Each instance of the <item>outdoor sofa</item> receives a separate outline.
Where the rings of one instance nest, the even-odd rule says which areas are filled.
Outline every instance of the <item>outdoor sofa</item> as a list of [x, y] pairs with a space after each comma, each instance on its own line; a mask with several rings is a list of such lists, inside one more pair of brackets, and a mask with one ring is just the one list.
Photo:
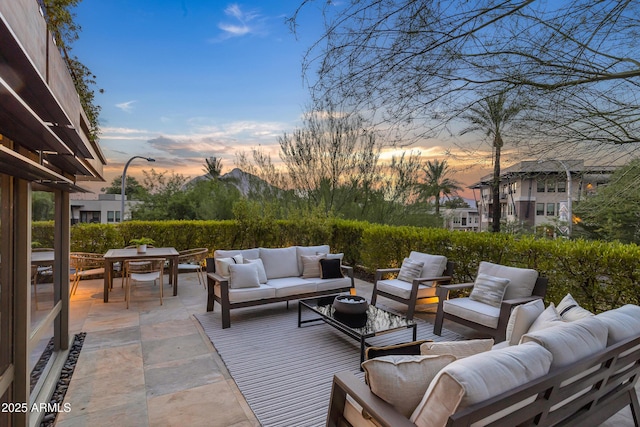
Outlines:
[[222, 312], [222, 328], [231, 327], [230, 310], [238, 308], [347, 292], [355, 290], [353, 267], [342, 265], [342, 254], [332, 254], [329, 245], [317, 246], [294, 246], [283, 248], [257, 248], [237, 250], [215, 250], [213, 259], [207, 258], [207, 288], [208, 292], [207, 311], [213, 311], [215, 302], [220, 304]]
[[[420, 356], [387, 356], [364, 362], [368, 385], [349, 372], [339, 372], [334, 377], [326, 426], [383, 426], [406, 427], [467, 426], [566, 425], [586, 427], [598, 425], [629, 405], [634, 425], [639, 426], [640, 408], [635, 388], [640, 372], [640, 306], [627, 305], [597, 315], [580, 316], [576, 321], [556, 321], [529, 332], [521, 325], [516, 327], [526, 332], [514, 346], [508, 340], [496, 345], [492, 349], [461, 358], [469, 354], [456, 354], [456, 346], [474, 345], [487, 340], [472, 340], [453, 343], [432, 343], [440, 346], [440, 352], [425, 351], [422, 343]], [[541, 313], [542, 322], [548, 321]]]

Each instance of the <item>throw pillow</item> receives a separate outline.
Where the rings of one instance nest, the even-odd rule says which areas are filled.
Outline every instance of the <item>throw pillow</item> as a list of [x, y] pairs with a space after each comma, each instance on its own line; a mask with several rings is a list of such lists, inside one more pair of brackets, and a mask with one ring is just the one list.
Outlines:
[[343, 276], [341, 269], [341, 259], [320, 259], [321, 273], [320, 277], [323, 279], [329, 279], [342, 278]]
[[256, 264], [250, 263], [252, 264], [233, 264], [229, 266], [229, 286], [231, 289], [254, 288], [260, 287], [260, 283], [258, 273], [258, 268]]
[[229, 277], [229, 266], [233, 264], [243, 264], [243, 256], [239, 254], [231, 257], [215, 258], [215, 266], [216, 272], [220, 275], [224, 277]]
[[484, 274], [478, 274], [471, 292], [469, 298], [476, 301], [495, 307], [500, 307], [506, 289], [510, 282], [510, 279], [496, 277]]
[[445, 342], [428, 342], [421, 345], [421, 355], [451, 355], [459, 359], [483, 352], [491, 350], [494, 343], [494, 339], [474, 339], [472, 340]]
[[258, 258], [259, 259], [246, 259], [244, 260], [244, 264], [250, 264], [248, 263], [255, 264], [257, 267], [258, 271], [259, 283], [263, 284], [267, 283], [268, 279], [267, 278], [265, 269], [262, 260]]
[[365, 373], [365, 380], [372, 392], [390, 404], [399, 412], [408, 418], [417, 406], [432, 380], [441, 369], [455, 361], [455, 357], [450, 355], [440, 355], [436, 356], [384, 356], [363, 362], [362, 367]]
[[317, 278], [321, 276], [320, 260], [325, 258], [325, 255], [313, 255], [307, 256], [303, 255], [299, 258], [301, 258], [303, 267], [302, 272], [302, 278]]
[[396, 279], [406, 282], [412, 283], [414, 278], [419, 278], [421, 274], [424, 264], [424, 262], [415, 261], [409, 258], [404, 258], [400, 271]]
[[325, 255], [326, 259], [338, 259], [341, 261], [342, 261], [344, 257], [344, 253], [336, 253], [334, 254], [332, 253], [316, 252], [316, 255]]
[[421, 345], [427, 342], [426, 340], [419, 340], [410, 342], [385, 346], [371, 346], [366, 348], [365, 353], [365, 357], [367, 360], [383, 356], [398, 355], [413, 355], [417, 356], [421, 355]]
[[575, 300], [569, 292], [561, 301], [556, 308], [559, 315], [564, 321], [575, 321], [587, 317], [593, 316], [594, 314], [587, 310], [581, 307]]
[[528, 303], [516, 306], [511, 313], [506, 331], [506, 341], [511, 345], [517, 345], [520, 341], [521, 337], [528, 332], [531, 326], [540, 315], [544, 312], [545, 308], [542, 299], [537, 299]]
[[531, 325], [527, 333], [528, 333], [548, 328], [559, 324], [558, 322], [562, 322], [561, 318], [558, 314], [556, 309], [553, 303], [550, 303], [548, 307], [541, 313]]

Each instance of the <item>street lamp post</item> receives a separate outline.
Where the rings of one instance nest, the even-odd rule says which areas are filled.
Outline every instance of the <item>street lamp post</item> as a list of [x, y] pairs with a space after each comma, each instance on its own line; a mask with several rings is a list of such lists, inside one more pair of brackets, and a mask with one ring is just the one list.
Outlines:
[[124, 168], [121, 180], [121, 216], [120, 221], [122, 222], [124, 221], [125, 207], [125, 197], [126, 177], [126, 173], [129, 165], [134, 159], [138, 158], [147, 160], [149, 162], [155, 162], [155, 159], [149, 157], [137, 156], [132, 156], [127, 162], [124, 167]]

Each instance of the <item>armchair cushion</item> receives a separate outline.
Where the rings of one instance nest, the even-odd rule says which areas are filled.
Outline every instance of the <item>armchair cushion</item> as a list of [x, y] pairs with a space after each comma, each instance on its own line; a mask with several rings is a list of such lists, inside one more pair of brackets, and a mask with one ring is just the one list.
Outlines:
[[464, 298], [456, 298], [449, 300], [443, 301], [443, 308], [444, 312], [448, 313], [491, 328], [496, 328], [498, 324], [500, 312], [500, 308], [489, 305], [463, 297]]
[[494, 339], [476, 339], [472, 340], [443, 342], [426, 342], [420, 346], [420, 351], [422, 355], [451, 355], [459, 359], [483, 352], [491, 350], [494, 343]]
[[[377, 285], [379, 290], [399, 297], [405, 299], [409, 299], [412, 288], [412, 283], [407, 282], [396, 279], [388, 279], [386, 280], [378, 280]], [[417, 299], [432, 297], [436, 297], [436, 287], [427, 286], [420, 284], [418, 287]]]
[[505, 292], [504, 299], [512, 299], [531, 296], [538, 276], [537, 270], [505, 266], [484, 261], [479, 264], [478, 274], [487, 274], [492, 276], [510, 279], [510, 283]]
[[400, 271], [397, 277], [398, 280], [406, 282], [412, 283], [413, 279], [421, 277], [422, 270], [424, 266], [424, 262], [413, 260], [409, 258], [404, 258]]
[[419, 252], [415, 251], [412, 251], [409, 256], [410, 259], [415, 261], [424, 263], [421, 274], [417, 277], [427, 278], [434, 277], [441, 277], [447, 265], [447, 257], [440, 255], [433, 255]]
[[581, 307], [575, 300], [569, 292], [561, 301], [556, 308], [560, 317], [565, 321], [573, 321], [581, 319], [581, 318], [593, 316], [594, 314], [587, 310]]
[[474, 286], [469, 296], [470, 299], [490, 305], [494, 307], [500, 307], [506, 289], [510, 282], [510, 279], [492, 276], [487, 274], [479, 273], [475, 281]]
[[511, 345], [517, 345], [523, 335], [527, 333], [534, 322], [544, 311], [545, 309], [542, 299], [537, 299], [528, 303], [516, 306], [511, 313], [506, 331], [506, 341]]
[[432, 380], [440, 370], [455, 360], [455, 356], [447, 355], [423, 356], [383, 356], [363, 362], [362, 367], [365, 373], [365, 380], [372, 392], [393, 406], [401, 413], [408, 418], [417, 406]]

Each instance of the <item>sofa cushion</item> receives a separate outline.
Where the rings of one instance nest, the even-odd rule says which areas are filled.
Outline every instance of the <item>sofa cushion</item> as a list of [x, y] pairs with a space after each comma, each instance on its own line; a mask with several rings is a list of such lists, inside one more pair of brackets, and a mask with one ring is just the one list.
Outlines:
[[438, 277], [442, 276], [447, 264], [447, 257], [440, 255], [433, 255], [419, 252], [415, 251], [410, 252], [409, 258], [416, 261], [424, 263], [422, 271], [419, 277], [425, 278]]
[[505, 266], [484, 261], [479, 264], [478, 274], [487, 274], [496, 277], [506, 278], [510, 279], [510, 283], [505, 292], [504, 299], [511, 299], [531, 296], [538, 276], [537, 270]]
[[640, 307], [636, 305], [628, 304], [619, 308], [607, 311], [599, 314], [594, 317], [604, 323], [608, 330], [608, 334], [607, 345], [609, 346], [638, 335], [638, 331], [640, 331]]
[[527, 333], [534, 322], [544, 311], [545, 309], [542, 299], [537, 299], [528, 303], [516, 306], [511, 312], [506, 331], [506, 340], [509, 345], [517, 345], [523, 335]]
[[[387, 279], [377, 281], [377, 289], [405, 299], [409, 299], [412, 288], [412, 283], [410, 283], [396, 279]], [[418, 287], [417, 299], [432, 297], [436, 297], [436, 287], [420, 284]]]
[[319, 278], [321, 273], [320, 264], [319, 260], [325, 257], [324, 253], [323, 255], [304, 255], [300, 256], [302, 263], [302, 278]]
[[421, 345], [420, 350], [422, 355], [452, 355], [458, 359], [470, 356], [482, 352], [491, 350], [494, 343], [494, 339], [473, 339], [471, 340], [444, 342], [427, 342]]
[[528, 343], [522, 345], [506, 347], [506, 348], [479, 353], [453, 362], [442, 369], [431, 383], [416, 409], [411, 416], [410, 420], [420, 427], [429, 426], [443, 426], [447, 424], [448, 417], [458, 410], [493, 397], [543, 376], [548, 373], [552, 360], [552, 356], [548, 350], [534, 343]]
[[317, 287], [314, 279], [304, 279], [300, 277], [285, 277], [283, 278], [269, 279], [266, 284], [274, 288], [276, 297], [283, 297], [305, 293], [315, 292]]
[[440, 370], [455, 360], [455, 356], [447, 355], [413, 356], [392, 355], [394, 356], [383, 356], [362, 362], [362, 367], [365, 373], [365, 380], [372, 392], [390, 404], [407, 418], [412, 414], [433, 379]]
[[232, 257], [236, 255], [242, 255], [243, 259], [255, 259], [259, 258], [259, 248], [251, 248], [253, 249], [223, 250], [218, 249], [214, 251], [214, 258], [225, 258]]
[[481, 273], [477, 275], [474, 285], [470, 294], [469, 298], [476, 301], [496, 307], [500, 307], [505, 291], [510, 282], [510, 279], [497, 277]]
[[316, 283], [316, 290], [319, 292], [336, 289], [345, 288], [349, 288], [351, 285], [351, 279], [347, 277], [340, 277], [342, 278], [328, 279], [307, 279], [312, 280]]
[[291, 247], [285, 248], [259, 248], [260, 258], [262, 259], [268, 279], [288, 277], [295, 277], [300, 276], [298, 268], [296, 247]]
[[338, 259], [326, 259], [324, 258], [319, 260], [321, 272], [320, 277], [323, 279], [334, 279], [343, 277], [341, 269], [341, 261]]
[[230, 257], [226, 257], [214, 258], [215, 269], [218, 274], [223, 277], [229, 277], [229, 266], [235, 264], [243, 264], [243, 256], [240, 254], [236, 254]]
[[404, 258], [400, 271], [397, 277], [398, 280], [406, 282], [412, 283], [413, 279], [421, 277], [422, 269], [424, 265], [424, 262], [413, 260], [409, 258]]
[[500, 311], [498, 307], [491, 306], [486, 304], [463, 297], [443, 301], [443, 311], [450, 314], [484, 325], [491, 328], [496, 328], [498, 324]]
[[255, 264], [248, 263], [250, 264], [233, 264], [229, 265], [229, 286], [231, 289], [248, 288], [255, 288], [260, 287], [260, 282], [258, 272], [258, 266]]
[[561, 318], [565, 321], [573, 321], [578, 320], [585, 317], [593, 316], [594, 314], [587, 310], [581, 307], [575, 300], [569, 292], [561, 301], [556, 307], [557, 311]]
[[268, 279], [267, 278], [266, 274], [262, 260], [258, 258], [259, 259], [244, 259], [244, 263], [247, 264], [254, 264], [256, 265], [258, 270], [259, 282], [262, 284], [266, 283]]
[[311, 256], [321, 254], [325, 254], [330, 252], [330, 245], [317, 245], [315, 246], [296, 246], [296, 255], [298, 264], [299, 274], [297, 275], [303, 275], [303, 264], [301, 256]]
[[[265, 284], [260, 284], [258, 288], [229, 289], [229, 301], [232, 303], [261, 300], [262, 299], [275, 298], [275, 289], [272, 287]], [[214, 290], [215, 296], [221, 297], [220, 290], [220, 286], [215, 286]]]
[[521, 339], [521, 343], [534, 342], [544, 347], [552, 353], [553, 357], [552, 368], [556, 368], [566, 366], [592, 354], [604, 349], [607, 344], [607, 337], [608, 333], [607, 326], [597, 318], [591, 317], [568, 323], [562, 322], [555, 326], [525, 334]]
[[556, 325], [563, 322], [557, 311], [553, 303], [550, 303], [548, 307], [536, 318], [528, 329], [527, 333], [536, 331], [548, 328]]

